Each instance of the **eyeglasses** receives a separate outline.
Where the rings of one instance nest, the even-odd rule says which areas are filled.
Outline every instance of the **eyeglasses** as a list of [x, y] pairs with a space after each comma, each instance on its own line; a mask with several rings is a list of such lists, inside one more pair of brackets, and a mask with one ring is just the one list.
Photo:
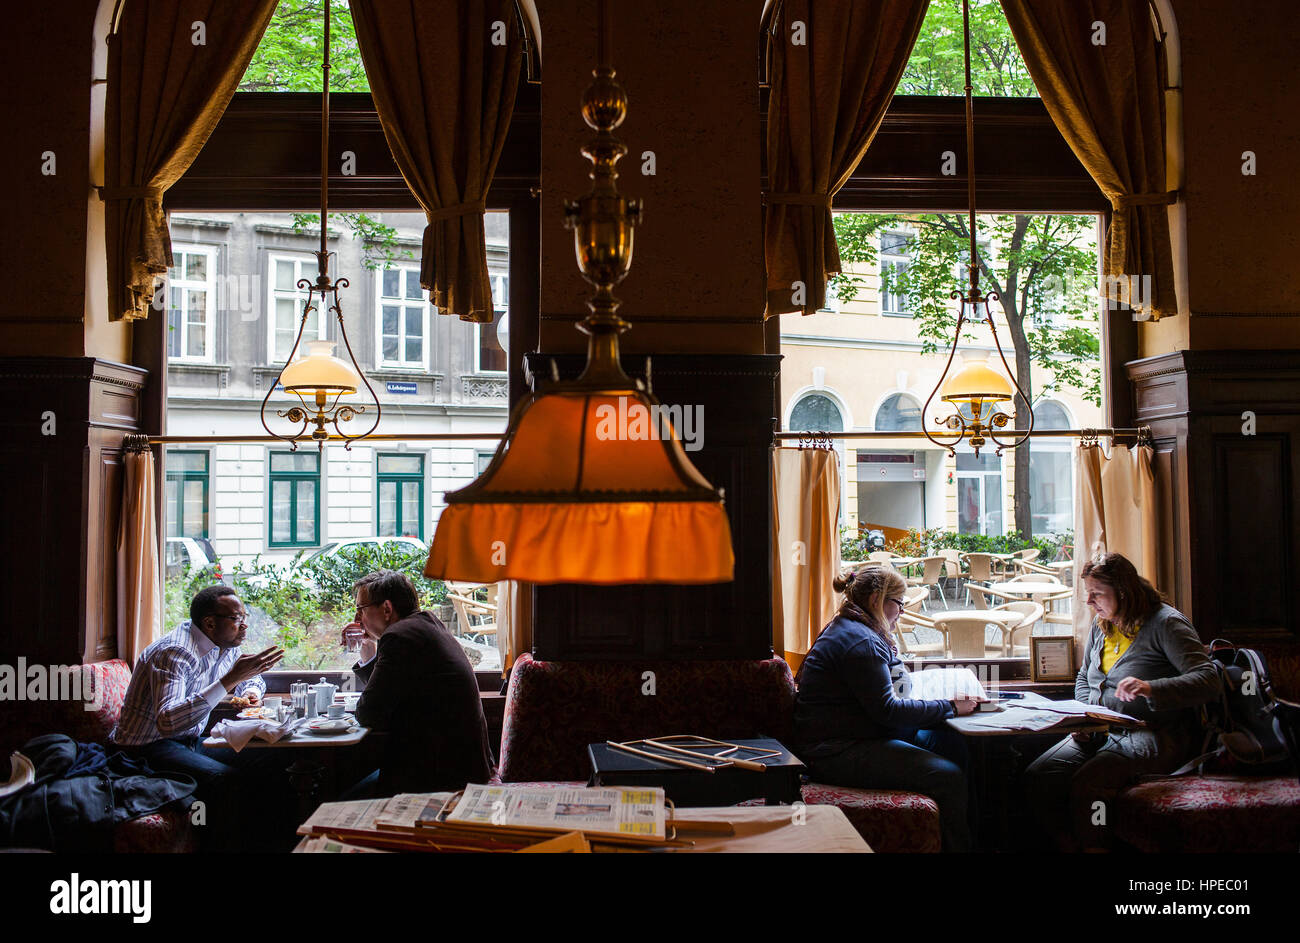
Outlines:
[[242, 614], [234, 615], [216, 614], [214, 617], [218, 619], [229, 619], [245, 627], [248, 625], [247, 620], [248, 616], [247, 613], [240, 613]]
[[360, 612], [366, 608], [382, 605], [383, 601], [364, 604], [358, 604], [356, 607], [356, 611]]
[[901, 610], [905, 609], [906, 605], [905, 600], [898, 598], [888, 598], [887, 602], [888, 601], [893, 602]]

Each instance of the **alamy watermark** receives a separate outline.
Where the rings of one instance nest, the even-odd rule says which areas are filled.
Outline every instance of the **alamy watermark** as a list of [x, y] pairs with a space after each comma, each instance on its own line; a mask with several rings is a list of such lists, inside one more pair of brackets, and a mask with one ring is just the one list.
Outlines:
[[81, 701], [86, 711], [98, 711], [103, 705], [103, 694], [100, 686], [94, 682], [92, 675], [80, 666], [50, 666], [39, 664], [28, 664], [25, 658], [20, 656], [16, 665], [0, 664], [0, 701]]
[[703, 404], [685, 406], [656, 404], [649, 406], [628, 397], [619, 397], [617, 408], [611, 403], [600, 404], [595, 411], [597, 440], [635, 441], [672, 438], [675, 432], [687, 452], [699, 451], [703, 446], [703, 430], [704, 408]]

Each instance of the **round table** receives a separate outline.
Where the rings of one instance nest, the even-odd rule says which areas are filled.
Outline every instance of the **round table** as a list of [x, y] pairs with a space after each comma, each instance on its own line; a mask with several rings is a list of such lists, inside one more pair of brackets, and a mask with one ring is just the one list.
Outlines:
[[980, 618], [990, 623], [998, 625], [1002, 633], [1002, 643], [1004, 655], [1009, 651], [1008, 642], [1012, 626], [1017, 625], [1023, 620], [1024, 614], [1013, 610], [981, 609], [955, 609], [939, 612], [932, 612], [927, 614], [937, 623], [942, 622], [949, 617]]

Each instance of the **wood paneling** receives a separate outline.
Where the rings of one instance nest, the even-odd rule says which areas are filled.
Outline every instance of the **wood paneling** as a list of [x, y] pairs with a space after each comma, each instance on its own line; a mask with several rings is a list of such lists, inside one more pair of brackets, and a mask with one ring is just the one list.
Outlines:
[[1151, 425], [1155, 439], [1155, 468], [1162, 513], [1159, 528], [1169, 545], [1162, 549], [1162, 585], [1207, 641], [1220, 635], [1245, 645], [1300, 642], [1300, 360], [1300, 351], [1183, 351], [1128, 363], [1137, 422]]
[[[547, 660], [583, 660], [769, 658], [770, 654], [770, 462], [772, 390], [780, 358], [765, 356], [659, 356], [652, 361], [654, 393], [668, 406], [703, 407], [702, 449], [687, 454], [704, 476], [724, 490], [736, 561], [734, 581], [710, 586], [637, 585], [606, 587], [565, 585], [537, 587], [535, 598], [534, 655]], [[576, 376], [583, 359], [555, 356], [562, 376]], [[527, 357], [530, 373], [548, 372], [551, 357], [531, 354]], [[644, 375], [644, 358], [625, 358], [625, 366], [633, 376]]]
[[[0, 653], [11, 658], [23, 654], [31, 663], [66, 664], [116, 657], [116, 541], [122, 494], [122, 437], [139, 429], [140, 399], [146, 372], [138, 368], [89, 358], [10, 358], [0, 360], [0, 401], [15, 405], [0, 423], [0, 482], [0, 542], [10, 550], [0, 571]], [[54, 434], [47, 434], [47, 416], [53, 416]]]

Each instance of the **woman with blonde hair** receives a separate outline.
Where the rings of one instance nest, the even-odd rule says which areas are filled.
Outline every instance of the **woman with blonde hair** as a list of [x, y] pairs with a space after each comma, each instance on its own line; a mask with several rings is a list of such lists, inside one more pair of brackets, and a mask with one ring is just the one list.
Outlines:
[[976, 699], [936, 700], [910, 699], [911, 676], [899, 657], [894, 632], [905, 601], [906, 583], [894, 569], [869, 565], [834, 581], [834, 588], [846, 597], [835, 619], [823, 630], [800, 666], [795, 712], [795, 751], [818, 781], [834, 785], [912, 791], [926, 795], [938, 802], [944, 850], [969, 851], [967, 752], [962, 738], [943, 724], [947, 718], [973, 712]]
[[1065, 850], [1106, 848], [1108, 816], [1096, 813], [1110, 807], [1113, 796], [1140, 775], [1170, 773], [1196, 754], [1201, 738], [1196, 708], [1218, 697], [1219, 677], [1197, 634], [1185, 616], [1164, 602], [1155, 587], [1140, 575], [1130, 561], [1118, 553], [1107, 553], [1085, 565], [1081, 575], [1087, 593], [1086, 601], [1094, 616], [1075, 684], [1075, 699], [1085, 704], [1100, 705], [1146, 722], [1143, 729], [1112, 729], [1102, 734], [1072, 734], [1044, 753], [1027, 770], [1027, 790], [1044, 830]]

